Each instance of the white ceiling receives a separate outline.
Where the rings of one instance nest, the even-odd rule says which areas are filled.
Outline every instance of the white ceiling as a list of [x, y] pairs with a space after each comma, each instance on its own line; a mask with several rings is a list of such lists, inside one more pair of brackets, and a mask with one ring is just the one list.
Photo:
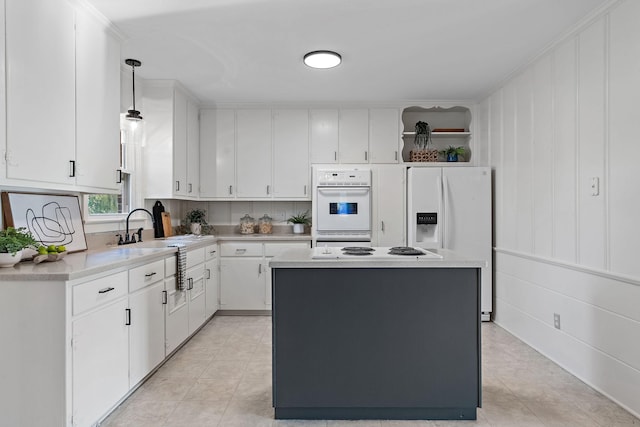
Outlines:
[[[611, 0], [87, 0], [119, 28], [126, 37], [122, 49], [122, 58], [137, 58], [143, 65], [135, 72], [145, 79], [177, 79], [204, 104], [257, 102], [278, 103], [351, 103], [433, 99], [444, 100], [478, 99], [541, 52], [547, 46], [592, 11]], [[316, 71], [302, 64], [302, 56], [309, 51], [326, 49], [340, 52], [344, 63], [333, 69]]]

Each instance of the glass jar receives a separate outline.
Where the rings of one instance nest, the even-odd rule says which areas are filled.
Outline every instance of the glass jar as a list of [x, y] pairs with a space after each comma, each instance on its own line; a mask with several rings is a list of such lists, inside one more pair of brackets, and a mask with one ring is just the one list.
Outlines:
[[270, 217], [266, 214], [264, 214], [264, 216], [260, 218], [259, 219], [258, 225], [259, 233], [262, 234], [271, 234], [273, 229], [272, 222], [272, 218]]
[[248, 214], [245, 214], [240, 220], [240, 233], [243, 234], [253, 234], [255, 231], [255, 219]]

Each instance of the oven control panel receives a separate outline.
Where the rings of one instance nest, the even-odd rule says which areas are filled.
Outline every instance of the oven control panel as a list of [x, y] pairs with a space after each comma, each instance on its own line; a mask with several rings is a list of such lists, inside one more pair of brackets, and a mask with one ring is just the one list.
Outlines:
[[371, 170], [333, 170], [319, 169], [316, 175], [317, 186], [371, 186]]

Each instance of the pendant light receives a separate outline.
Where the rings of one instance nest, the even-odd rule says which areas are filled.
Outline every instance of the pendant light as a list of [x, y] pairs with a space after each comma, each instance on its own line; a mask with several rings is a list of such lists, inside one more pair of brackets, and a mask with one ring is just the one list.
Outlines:
[[307, 53], [304, 57], [304, 63], [308, 66], [314, 68], [326, 69], [335, 67], [341, 63], [342, 57], [337, 53], [332, 51], [322, 50]]
[[132, 67], [132, 109], [128, 111], [125, 117], [126, 119], [135, 122], [140, 121], [144, 118], [140, 115], [140, 111], [136, 110], [135, 105], [135, 67], [141, 66], [141, 61], [134, 59], [126, 59], [125, 62], [128, 65]]

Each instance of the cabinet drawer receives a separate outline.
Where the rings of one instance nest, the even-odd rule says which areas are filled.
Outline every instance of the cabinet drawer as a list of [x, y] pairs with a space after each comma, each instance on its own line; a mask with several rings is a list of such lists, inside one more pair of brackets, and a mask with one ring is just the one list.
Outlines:
[[165, 277], [170, 277], [175, 275], [177, 271], [177, 257], [178, 256], [174, 255], [170, 257], [164, 259], [165, 265]]
[[129, 270], [129, 292], [133, 292], [164, 279], [164, 260], [159, 260], [154, 262], [141, 266]]
[[275, 242], [271, 243], [265, 243], [265, 257], [271, 257], [279, 255], [284, 252], [293, 249], [299, 249], [310, 248], [310, 242]]
[[205, 259], [205, 248], [198, 249], [190, 250], [187, 252], [187, 258], [186, 267], [187, 269], [199, 264], [203, 263]]
[[217, 255], [217, 245], [210, 245], [205, 248], [205, 260], [209, 260], [215, 258]]
[[127, 295], [127, 273], [126, 271], [87, 282], [73, 286], [72, 299], [73, 315], [77, 315], [83, 312], [123, 296]]
[[233, 242], [229, 243], [225, 243], [221, 244], [220, 251], [220, 256], [246, 256], [261, 257], [263, 253], [263, 244], [255, 242], [251, 243], [237, 242]]

